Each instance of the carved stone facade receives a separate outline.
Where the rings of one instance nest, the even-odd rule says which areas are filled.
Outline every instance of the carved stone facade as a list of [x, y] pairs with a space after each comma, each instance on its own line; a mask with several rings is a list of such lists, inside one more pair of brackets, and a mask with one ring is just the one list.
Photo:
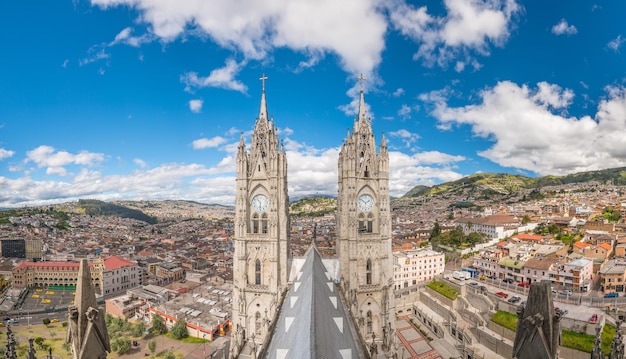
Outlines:
[[67, 342], [70, 343], [73, 359], [101, 359], [106, 358], [107, 354], [111, 352], [109, 338], [105, 323], [105, 310], [98, 308], [95, 296], [95, 290], [92, 285], [90, 272], [87, 259], [82, 259], [80, 263], [74, 306], [69, 307]]
[[235, 256], [233, 262], [233, 279], [234, 283], [232, 316], [233, 330], [231, 345], [231, 355], [235, 357], [256, 356], [257, 350], [268, 343], [271, 325], [275, 318], [288, 284], [289, 264], [289, 227], [287, 181], [287, 162], [284, 147], [279, 141], [273, 121], [268, 118], [264, 86], [266, 78], [264, 75], [260, 111], [255, 125], [249, 152], [241, 136], [236, 162], [237, 170], [236, 187], [235, 242]]
[[395, 351], [395, 304], [393, 292], [393, 277], [389, 183], [389, 157], [385, 139], [383, 135], [378, 154], [370, 120], [367, 116], [363, 91], [361, 87], [358, 117], [354, 121], [352, 133], [348, 133], [339, 153], [338, 168], [337, 231], [338, 253], [340, 260], [340, 281], [346, 300], [351, 306], [350, 310], [357, 324], [361, 338], [368, 343], [371, 353], [391, 357]]

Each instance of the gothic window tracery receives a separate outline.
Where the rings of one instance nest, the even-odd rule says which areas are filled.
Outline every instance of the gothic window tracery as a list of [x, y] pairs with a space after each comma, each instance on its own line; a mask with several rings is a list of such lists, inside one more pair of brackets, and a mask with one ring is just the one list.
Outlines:
[[261, 285], [261, 263], [259, 259], [256, 259], [255, 264], [255, 284], [257, 285]]
[[256, 213], [255, 213], [252, 218], [252, 233], [259, 233], [259, 215]]
[[266, 234], [268, 233], [268, 221], [267, 214], [264, 213], [261, 218], [261, 233]]
[[368, 258], [366, 262], [366, 284], [372, 284], [372, 263], [371, 259]]
[[372, 312], [370, 311], [367, 312], [366, 322], [367, 332], [368, 334], [372, 333], [373, 330], [372, 325]]
[[260, 337], [262, 333], [261, 332], [262, 326], [261, 313], [257, 311], [255, 315], [255, 336]]

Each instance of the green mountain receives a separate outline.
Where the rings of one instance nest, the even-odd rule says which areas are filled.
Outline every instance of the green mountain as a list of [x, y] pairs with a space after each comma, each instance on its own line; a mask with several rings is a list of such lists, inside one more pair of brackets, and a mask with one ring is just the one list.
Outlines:
[[601, 184], [626, 185], [626, 167], [584, 172], [562, 176], [546, 176], [535, 178], [525, 176], [510, 174], [481, 173], [468, 176], [455, 181], [444, 183], [430, 187], [417, 185], [400, 198], [413, 198], [427, 195], [442, 194], [469, 194], [477, 196], [488, 196], [499, 195], [506, 196], [521, 190], [539, 189], [546, 186], [554, 186], [578, 183], [597, 182]]
[[140, 210], [129, 208], [124, 206], [98, 200], [86, 199], [79, 199], [77, 208], [80, 213], [96, 216], [115, 216], [125, 218], [131, 218], [153, 224], [157, 223], [157, 219], [147, 215]]
[[301, 198], [289, 204], [289, 212], [291, 216], [300, 216], [317, 217], [332, 213], [336, 210], [336, 199], [331, 197], [317, 196], [307, 197]]

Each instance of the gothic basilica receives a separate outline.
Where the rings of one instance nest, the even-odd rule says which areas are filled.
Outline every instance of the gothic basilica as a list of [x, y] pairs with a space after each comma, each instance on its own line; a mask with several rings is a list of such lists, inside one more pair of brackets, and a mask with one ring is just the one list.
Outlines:
[[389, 183], [389, 161], [385, 137], [377, 148], [370, 120], [367, 116], [362, 85], [358, 114], [341, 147], [338, 162], [338, 188], [336, 222], [338, 259], [323, 259], [313, 245], [303, 258], [291, 258], [290, 254], [287, 176], [287, 161], [284, 147], [279, 140], [273, 120], [268, 117], [264, 77], [260, 107], [249, 149], [241, 137], [237, 155], [235, 234], [235, 252], [233, 260], [234, 282], [230, 357], [236, 358], [394, 358], [396, 353], [391, 234]]

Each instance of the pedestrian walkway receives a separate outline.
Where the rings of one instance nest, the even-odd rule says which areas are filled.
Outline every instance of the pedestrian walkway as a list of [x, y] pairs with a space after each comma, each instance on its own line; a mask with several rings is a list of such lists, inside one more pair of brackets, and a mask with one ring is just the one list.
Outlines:
[[396, 324], [396, 331], [399, 342], [399, 350], [398, 357], [408, 359], [437, 359], [442, 357], [430, 344], [428, 340], [413, 326], [408, 316], [402, 316], [397, 319]]

